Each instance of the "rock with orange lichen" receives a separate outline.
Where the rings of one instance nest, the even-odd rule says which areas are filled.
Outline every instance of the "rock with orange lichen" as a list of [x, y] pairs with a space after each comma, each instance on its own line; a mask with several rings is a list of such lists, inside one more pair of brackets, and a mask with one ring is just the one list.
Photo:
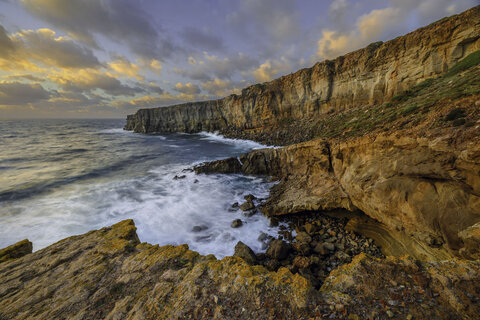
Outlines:
[[139, 242], [133, 220], [125, 220], [111, 227], [68, 238], [46, 248], [20, 258], [0, 264], [0, 319], [178, 319], [182, 318], [201, 319], [222, 319], [231, 318], [256, 319], [301, 318], [307, 315], [318, 295], [307, 280], [283, 268], [276, 272], [271, 272], [260, 266], [251, 266], [238, 257], [230, 257], [218, 260], [213, 256], [202, 256], [188, 249], [188, 246], [156, 246]]

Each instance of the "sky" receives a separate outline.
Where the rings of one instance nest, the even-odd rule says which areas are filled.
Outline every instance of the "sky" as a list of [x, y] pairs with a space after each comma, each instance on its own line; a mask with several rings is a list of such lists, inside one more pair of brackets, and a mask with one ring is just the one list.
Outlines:
[[444, 17], [459, 13], [478, 4], [478, 0], [270, 0], [14, 0], [0, 0], [0, 119], [35, 118], [123, 118], [141, 108], [159, 107], [186, 102], [214, 99], [236, 93], [249, 85], [270, 80], [327, 59], [331, 59], [377, 41], [385, 41], [404, 34]]

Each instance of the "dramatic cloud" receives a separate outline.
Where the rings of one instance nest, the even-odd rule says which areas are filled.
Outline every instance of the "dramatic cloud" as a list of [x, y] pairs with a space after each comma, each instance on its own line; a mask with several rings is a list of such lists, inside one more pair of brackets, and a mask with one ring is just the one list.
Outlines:
[[27, 84], [16, 82], [0, 81], [0, 106], [19, 105], [38, 102], [43, 100], [47, 100], [50, 96], [49, 92], [46, 91], [41, 85], [37, 84]]
[[91, 46], [98, 47], [97, 34], [114, 41], [126, 44], [133, 53], [145, 58], [163, 59], [170, 56], [177, 49], [172, 41], [160, 31], [158, 27], [152, 24], [153, 19], [136, 1], [122, 0], [85, 1], [81, 0], [21, 0], [28, 11], [77, 39]]
[[21, 69], [29, 69], [33, 63], [40, 66], [66, 68], [87, 68], [100, 67], [101, 64], [91, 50], [76, 43], [72, 40], [64, 37], [56, 37], [56, 33], [50, 29], [24, 30], [16, 34], [8, 35], [4, 28], [0, 25], [0, 69], [8, 70]]

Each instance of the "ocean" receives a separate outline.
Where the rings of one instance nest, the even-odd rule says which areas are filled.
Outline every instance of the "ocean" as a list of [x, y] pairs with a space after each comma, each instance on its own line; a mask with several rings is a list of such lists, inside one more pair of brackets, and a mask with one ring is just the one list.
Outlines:
[[[34, 250], [38, 250], [66, 237], [109, 226], [124, 219], [133, 219], [137, 227], [137, 232], [141, 241], [162, 245], [178, 245], [186, 243], [190, 248], [203, 254], [213, 254], [218, 258], [233, 254], [235, 243], [242, 241], [257, 252], [262, 252], [262, 243], [257, 239], [262, 232], [275, 236], [279, 235], [277, 227], [271, 227], [267, 218], [259, 214], [247, 217], [239, 210], [235, 211], [230, 208], [234, 202], [242, 203], [244, 196], [250, 193], [259, 198], [266, 198], [272, 185], [265, 177], [238, 175], [198, 175], [186, 169], [202, 162], [240, 155], [254, 149], [266, 147], [251, 141], [227, 139], [212, 133], [153, 135], [137, 134], [123, 130], [125, 120], [0, 120], [0, 249], [25, 238], [33, 242]], [[244, 220], [244, 226], [233, 229], [230, 222], [238, 218]], [[202, 231], [195, 232], [191, 230], [196, 226], [201, 226]]]

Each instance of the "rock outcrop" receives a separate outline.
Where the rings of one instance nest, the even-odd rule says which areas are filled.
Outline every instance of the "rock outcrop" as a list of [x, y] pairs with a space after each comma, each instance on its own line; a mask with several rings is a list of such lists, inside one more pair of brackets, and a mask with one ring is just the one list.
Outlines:
[[0, 263], [10, 260], [20, 258], [28, 254], [32, 253], [33, 248], [32, 244], [28, 239], [24, 239], [24, 240], [18, 242], [10, 246], [3, 249], [0, 249]]
[[383, 260], [360, 254], [350, 263], [332, 272], [327, 278], [320, 291], [314, 290], [308, 280], [283, 268], [271, 273], [262, 266], [251, 266], [239, 257], [229, 257], [219, 260], [212, 256], [202, 256], [188, 249], [187, 245], [161, 247], [139, 242], [133, 220], [125, 220], [113, 226], [66, 239], [26, 256], [0, 264], [0, 319], [240, 319], [292, 319], [337, 318], [359, 319], [374, 318], [395, 318], [474, 319], [480, 312], [478, 293], [480, 282], [480, 265], [478, 261], [453, 261], [434, 263], [421, 263], [410, 258]]
[[230, 319], [235, 318], [252, 319], [305, 318], [315, 306], [311, 304], [318, 296], [308, 281], [298, 275], [294, 275], [284, 268], [276, 272], [271, 272], [260, 266], [250, 266], [238, 257], [227, 257], [220, 261], [213, 256], [202, 256], [185, 246], [156, 246], [139, 242], [133, 220], [125, 220], [113, 226], [79, 236], [70, 237], [27, 256], [0, 264], [0, 319], [212, 319]]
[[[371, 105], [383, 103], [395, 95], [424, 80], [444, 73], [458, 61], [472, 52], [480, 49], [480, 5], [463, 13], [442, 20], [403, 36], [384, 43], [374, 43], [364, 48], [332, 60], [318, 63], [313, 66], [269, 82], [245, 88], [240, 95], [233, 95], [217, 100], [190, 103], [174, 106], [139, 110], [136, 114], [128, 116], [125, 129], [143, 133], [160, 132], [180, 132], [219, 131], [233, 137], [245, 136], [261, 140], [263, 135], [275, 135], [277, 131], [271, 129], [281, 127], [293, 119], [312, 119], [331, 112], [345, 110], [365, 105]], [[281, 136], [276, 142], [282, 143]]]

